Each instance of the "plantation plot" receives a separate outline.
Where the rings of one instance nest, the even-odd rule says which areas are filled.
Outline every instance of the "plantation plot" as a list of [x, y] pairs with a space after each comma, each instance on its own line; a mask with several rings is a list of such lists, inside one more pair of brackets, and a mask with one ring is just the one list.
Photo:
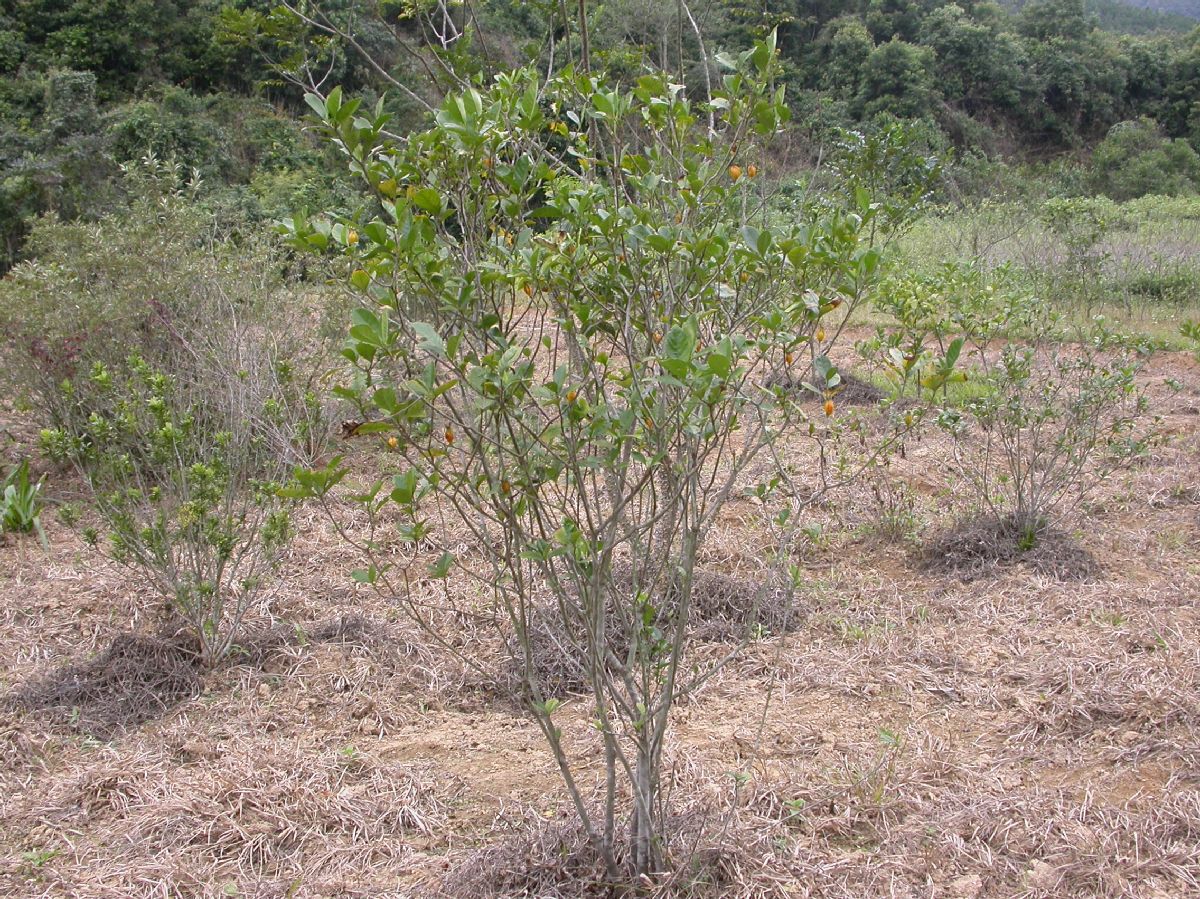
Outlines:
[[[803, 547], [803, 577], [793, 603], [800, 630], [766, 633], [675, 711], [665, 770], [674, 808], [665, 828], [676, 867], [646, 890], [680, 896], [906, 895], [1189, 896], [1200, 879], [1197, 691], [1200, 514], [1194, 473], [1200, 445], [1200, 369], [1186, 355], [1157, 355], [1141, 376], [1167, 436], [1138, 466], [1105, 482], [1066, 533], [1098, 566], [1084, 580], [1064, 580], [1018, 555], [963, 574], [923, 568], [919, 543], [883, 542], [866, 528], [875, 499], [862, 483], [841, 492], [818, 514], [822, 531]], [[427, 647], [371, 591], [346, 587], [357, 555], [335, 539], [325, 516], [299, 512], [284, 586], [271, 607], [251, 610], [251, 629], [285, 621], [293, 634], [252, 665], [236, 655], [168, 709], [92, 736], [86, 706], [76, 695], [57, 707], [31, 701], [29, 690], [66, 665], [105, 665], [124, 621], [152, 634], [124, 580], [51, 513], [44, 517], [50, 554], [4, 548], [3, 885], [12, 895], [151, 896], [168, 889], [184, 895], [592, 895], [605, 876], [558, 784], [554, 763], [534, 723], [444, 653]], [[911, 446], [895, 477], [941, 489], [916, 491], [920, 538], [956, 521], [963, 499], [950, 493], [949, 437], [932, 433]], [[754, 579], [759, 532], [745, 530], [737, 502], [728, 508], [702, 564], [732, 580]], [[558, 714], [587, 791], [603, 767], [597, 738], [577, 700]], [[455, 639], [500, 662], [505, 654], [492, 632], [463, 617]], [[699, 658], [724, 654], [719, 632], [696, 648]], [[362, 443], [353, 453], [364, 466], [377, 464], [379, 451]], [[362, 527], [345, 508], [344, 526]]]
[[[43, 896], [1187, 896], [1200, 890], [1198, 607], [1200, 368], [1194, 358], [1061, 310], [1032, 278], [974, 257], [924, 270], [890, 254], [926, 204], [938, 168], [898, 125], [848, 137], [831, 164], [838, 188], [782, 213], [761, 179], [765, 142], [787, 118], [773, 38], [720, 64], [701, 101], [660, 73], [615, 85], [589, 69], [517, 70], [445, 98], [426, 131], [398, 139], [385, 112], [333, 91], [305, 99], [371, 200], [355, 214], [294, 215], [280, 231], [337, 285], [314, 302], [290, 256], [264, 245], [272, 276], [245, 292], [239, 237], [198, 231], [165, 265], [160, 297], [92, 291], [93, 271], [121, 262], [99, 252], [68, 277], [71, 259], [20, 266], [10, 281], [14, 379], [46, 405], [9, 416], [50, 425], [12, 447], [16, 471], [3, 538], [0, 890]], [[180, 215], [184, 189], [168, 166], [127, 215]], [[130, 224], [120, 213], [73, 235], [85, 248]], [[336, 352], [317, 318], [325, 301], [346, 323]], [[93, 328], [113, 296], [129, 329]]]

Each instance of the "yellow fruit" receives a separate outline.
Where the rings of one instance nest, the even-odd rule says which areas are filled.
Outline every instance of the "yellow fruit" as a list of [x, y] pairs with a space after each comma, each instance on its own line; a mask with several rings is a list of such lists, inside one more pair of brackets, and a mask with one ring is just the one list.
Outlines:
[[747, 167], [746, 175], [747, 174], [749, 178], [755, 178], [758, 173], [758, 168], [752, 164]]
[[816, 332], [815, 337], [818, 342], [824, 342], [826, 337], [825, 328], [819, 327]]
[[394, 436], [388, 438], [387, 443], [390, 448], [395, 449], [398, 447], [398, 439]]
[[750, 277], [749, 273], [743, 270], [739, 275], [739, 279], [742, 284], [749, 282]]
[[359, 240], [359, 236], [356, 230], [351, 229], [347, 235], [347, 243], [352, 246], [357, 244]]
[[734, 164], [729, 167], [728, 172], [730, 179], [735, 182], [741, 178], [742, 174], [742, 168], [738, 165]]
[[827, 399], [824, 404], [824, 413], [827, 417], [833, 415], [835, 410], [835, 405], [832, 399]]
[[574, 390], [569, 390], [566, 395], [566, 399], [569, 404], [575, 403], [577, 396], [577, 392]]
[[794, 361], [794, 357], [793, 353], [789, 352], [785, 354], [785, 363], [790, 366]]

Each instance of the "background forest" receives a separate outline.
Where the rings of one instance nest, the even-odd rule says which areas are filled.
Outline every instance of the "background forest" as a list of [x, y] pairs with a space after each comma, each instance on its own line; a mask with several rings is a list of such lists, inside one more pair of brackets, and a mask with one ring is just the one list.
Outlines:
[[[406, 130], [421, 126], [425, 104], [452, 82], [445, 72], [481, 73], [545, 57], [545, 31], [557, 13], [556, 3], [478, 0], [455, 7], [464, 41], [424, 32], [410, 2], [334, 0], [318, 7], [330, 25], [353, 39], [300, 21], [284, 8], [256, 2], [82, 2], [15, 0], [0, 17], [0, 269], [21, 258], [31, 218], [50, 210], [65, 218], [95, 218], [123, 203], [118, 166], [151, 153], [196, 171], [204, 183], [197, 199], [213, 212], [251, 221], [275, 219], [298, 208], [352, 207], [356, 200], [321, 147], [303, 133], [302, 86], [310, 79], [387, 96], [395, 127]], [[1191, 194], [1200, 182], [1200, 36], [1195, 3], [1164, 4], [1162, 12], [1106, 0], [1042, 0], [1013, 4], [903, 0], [832, 2], [711, 0], [693, 9], [708, 51], [739, 47], [777, 27], [798, 146], [788, 165], [798, 171], [815, 161], [839, 130], [901, 120], [918, 124], [930, 149], [956, 160], [952, 189], [971, 195], [1020, 192], [1062, 196], [1102, 193], [1121, 201], [1147, 194]], [[595, 3], [591, 39], [594, 58], [611, 72], [633, 79], [646, 62], [695, 75], [701, 56], [694, 30], [674, 4], [639, 0]]]

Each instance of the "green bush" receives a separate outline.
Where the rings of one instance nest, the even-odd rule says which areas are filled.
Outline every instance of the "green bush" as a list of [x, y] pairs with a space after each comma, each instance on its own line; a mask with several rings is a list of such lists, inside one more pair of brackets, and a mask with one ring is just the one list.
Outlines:
[[1095, 190], [1119, 201], [1133, 199], [1151, 194], [1168, 195], [1194, 194], [1200, 187], [1200, 156], [1185, 139], [1168, 139], [1152, 119], [1144, 118], [1114, 125], [1104, 140], [1094, 148], [1092, 159], [1092, 184]]
[[45, 546], [47, 541], [41, 523], [41, 515], [42, 503], [40, 494], [44, 479], [35, 483], [30, 480], [28, 460], [23, 460], [0, 483], [0, 532], [24, 534], [36, 532]]
[[[483, 613], [502, 624], [524, 704], [545, 736], [592, 845], [614, 884], [665, 869], [667, 800], [662, 764], [675, 701], [714, 671], [692, 655], [689, 624], [705, 539], [755, 459], [768, 468], [788, 426], [830, 453], [840, 431], [832, 392], [842, 379], [827, 354], [844, 314], [861, 300], [877, 273], [881, 252], [870, 240], [881, 206], [863, 188], [850, 203], [796, 223], [772, 223], [760, 186], [761, 142], [786, 116], [781, 93], [766, 86], [776, 66], [770, 44], [734, 58], [714, 105], [693, 103], [664, 75], [645, 75], [627, 92], [593, 76], [567, 72], [546, 82], [533, 69], [499, 77], [492, 88], [449, 97], [430, 130], [399, 144], [385, 136], [387, 118], [336, 92], [309, 100], [333, 140], [379, 197], [382, 213], [361, 222], [295, 219], [287, 225], [296, 245], [337, 253], [355, 266], [349, 280], [364, 302], [353, 314], [345, 356], [355, 365], [344, 394], [356, 397], [390, 447], [388, 479], [353, 487], [373, 529], [401, 522], [404, 555], [378, 553], [370, 536], [359, 580], [374, 585], [444, 647], [456, 642], [430, 604], [430, 592], [445, 577], [486, 584]], [[542, 680], [534, 661], [538, 629], [547, 623], [563, 651], [578, 659], [606, 768], [598, 812], [573, 749], [561, 739], [556, 712], [564, 699]], [[786, 580], [805, 507], [821, 492], [818, 474], [782, 467], [756, 490], [761, 525], [775, 546], [760, 590]], [[295, 494], [324, 500], [339, 483], [360, 473], [349, 463], [299, 474]], [[792, 390], [819, 400], [805, 411]]]
[[944, 410], [938, 421], [955, 437], [955, 460], [959, 475], [1004, 532], [1014, 534], [1023, 550], [1032, 547], [1046, 529], [1062, 520], [1104, 480], [1143, 452], [1147, 440], [1134, 429], [1146, 409], [1145, 397], [1135, 378], [1141, 365], [1137, 353], [1098, 317], [1081, 328], [1068, 328], [1049, 305], [1030, 293], [1016, 291], [997, 296], [978, 307], [984, 314], [969, 317], [967, 356], [975, 363], [975, 395], [958, 407]]
[[[312, 384], [329, 349], [309, 340], [303, 299], [287, 296], [295, 284], [285, 252], [270, 240], [232, 233], [214, 233], [211, 217], [197, 204], [178, 167], [151, 159], [128, 169], [125, 184], [133, 198], [129, 206], [94, 223], [67, 223], [48, 217], [36, 221], [28, 243], [37, 258], [19, 265], [0, 284], [0, 324], [3, 328], [4, 385], [40, 412], [48, 426], [81, 433], [93, 412], [105, 405], [89, 376], [96, 363], [113, 373], [122, 370], [131, 352], [157, 367], [174, 374], [190, 364], [185, 348], [207, 347], [223, 333], [258, 333], [260, 347], [291, 366], [291, 384], [275, 383], [267, 391], [290, 393], [289, 408], [310, 408], [319, 420]], [[311, 459], [311, 450], [304, 450], [297, 460]], [[315, 440], [320, 424], [312, 421]]]
[[130, 170], [126, 185], [136, 198], [129, 208], [91, 224], [39, 220], [31, 237], [39, 258], [18, 266], [0, 285], [6, 336], [4, 376], [42, 419], [44, 448], [53, 459], [76, 466], [90, 484], [109, 537], [105, 544], [115, 559], [142, 574], [172, 602], [196, 636], [198, 652], [207, 664], [216, 663], [233, 647], [245, 611], [262, 596], [288, 533], [286, 508], [275, 489], [295, 465], [313, 465], [323, 451], [328, 431], [327, 404], [316, 390], [330, 358], [327, 349], [314, 336], [304, 296], [290, 295], [285, 254], [269, 241], [214, 234], [208, 217], [193, 205], [176, 167], [152, 163]]
[[[213, 666], [234, 646], [245, 613], [264, 591], [290, 534], [288, 510], [278, 491], [290, 469], [288, 457], [273, 443], [269, 414], [254, 391], [255, 377], [225, 368], [201, 381], [165, 374], [135, 354], [116, 372], [96, 362], [87, 379], [104, 403], [80, 430], [46, 429], [41, 434], [42, 447], [54, 461], [73, 463], [87, 479], [108, 530], [108, 550], [113, 559], [145, 576], [160, 593], [170, 599], [195, 636], [203, 663]], [[219, 365], [230, 361], [220, 357], [208, 360]]]

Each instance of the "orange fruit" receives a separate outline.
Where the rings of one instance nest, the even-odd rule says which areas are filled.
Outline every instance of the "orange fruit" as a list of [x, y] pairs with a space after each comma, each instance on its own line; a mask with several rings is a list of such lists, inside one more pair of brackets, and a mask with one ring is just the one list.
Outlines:
[[742, 174], [742, 168], [738, 165], [734, 164], [729, 167], [728, 172], [730, 179], [735, 182], [741, 178]]
[[827, 417], [833, 415], [835, 410], [835, 405], [832, 399], [827, 399], [824, 404], [824, 413]]
[[577, 392], [574, 390], [569, 390], [566, 395], [566, 399], [569, 404], [575, 403], [577, 396]]
[[656, 344], [660, 344], [663, 338], [661, 332], [655, 331], [652, 336], [653, 342]]
[[502, 480], [500, 486], [502, 493], [507, 494], [511, 493], [511, 483], [507, 480]]
[[527, 284], [522, 287], [522, 290], [530, 299], [533, 295], [533, 289], [531, 285]]
[[444, 434], [445, 439], [448, 444], [453, 444], [455, 440], [455, 434], [452, 428], [447, 427]]
[[390, 448], [395, 449], [398, 447], [398, 439], [394, 436], [390, 436], [387, 441], [387, 444]]
[[746, 175], [747, 174], [749, 178], [755, 178], [758, 173], [758, 168], [752, 164], [747, 167]]
[[785, 355], [785, 363], [789, 365], [793, 364], [794, 360], [794, 354], [788, 351]]

